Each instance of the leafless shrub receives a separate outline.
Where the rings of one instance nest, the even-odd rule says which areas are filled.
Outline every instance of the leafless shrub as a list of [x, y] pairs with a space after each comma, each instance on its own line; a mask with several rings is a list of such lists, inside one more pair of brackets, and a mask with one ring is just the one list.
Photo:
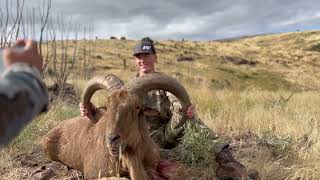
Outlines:
[[112, 36], [111, 35], [110, 40], [117, 40], [118, 38], [114, 36]]
[[194, 61], [194, 58], [191, 56], [182, 55], [178, 56], [176, 60], [179, 62], [182, 61]]
[[254, 66], [258, 63], [255, 61], [254, 61], [246, 59], [239, 57], [223, 56], [219, 57], [221, 58], [221, 62], [224, 63], [231, 63], [237, 65], [247, 65]]
[[[84, 77], [88, 77], [88, 71], [92, 63], [90, 63], [94, 47], [94, 41], [91, 37], [93, 32], [93, 26], [80, 28], [80, 26], [63, 17], [61, 13], [52, 13], [52, 0], [48, 0], [38, 1], [37, 5], [29, 8], [25, 8], [25, 0], [19, 0], [13, 1], [5, 0], [5, 6], [0, 7], [0, 47], [6, 47], [11, 46], [16, 39], [21, 38], [25, 38], [37, 40], [39, 43], [39, 52], [44, 61], [43, 72], [43, 79], [49, 73], [54, 83], [58, 92], [62, 91], [65, 84], [69, 76], [74, 69], [76, 63], [81, 55], [83, 61], [78, 63], [82, 73], [80, 74]], [[84, 42], [82, 43], [78, 42], [81, 29], [83, 29], [83, 36]], [[54, 14], [55, 17], [51, 16]]]

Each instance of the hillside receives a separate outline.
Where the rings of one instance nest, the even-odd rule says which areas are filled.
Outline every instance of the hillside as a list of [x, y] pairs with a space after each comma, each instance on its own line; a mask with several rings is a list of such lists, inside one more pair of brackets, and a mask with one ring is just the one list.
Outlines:
[[[288, 89], [303, 90], [315, 90], [320, 88], [320, 61], [318, 58], [320, 54], [319, 42], [320, 38], [320, 31], [314, 31], [310, 32], [303, 32], [268, 35], [225, 41], [173, 41], [169, 40], [156, 42], [156, 47], [158, 54], [158, 71], [162, 71], [173, 76], [198, 82], [205, 81], [207, 85], [211, 86], [216, 89], [240, 89], [254, 88], [270, 90]], [[91, 64], [95, 73], [102, 73], [106, 71], [118, 74], [129, 80], [135, 73], [135, 68], [132, 62], [132, 51], [135, 41], [129, 40], [96, 40], [94, 54]], [[126, 59], [129, 66], [127, 71], [123, 71], [123, 59]]]

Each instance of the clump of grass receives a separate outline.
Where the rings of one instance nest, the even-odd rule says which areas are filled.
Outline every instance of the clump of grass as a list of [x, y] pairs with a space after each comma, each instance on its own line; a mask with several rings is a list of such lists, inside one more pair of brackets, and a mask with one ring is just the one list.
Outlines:
[[315, 51], [320, 52], [320, 43], [318, 44], [313, 45], [308, 49], [307, 50], [311, 51]]
[[230, 81], [229, 81], [225, 79], [220, 80], [212, 79], [211, 81], [211, 85], [210, 85], [212, 89], [217, 90], [219, 90], [228, 89], [231, 85]]
[[179, 160], [187, 164], [194, 166], [202, 167], [207, 166], [213, 162], [214, 155], [224, 145], [224, 143], [222, 139], [217, 139], [209, 128], [199, 123], [195, 122], [188, 122], [185, 128], [185, 133], [182, 142], [182, 146], [180, 155]]
[[289, 136], [280, 135], [276, 134], [270, 130], [267, 130], [262, 132], [262, 136], [260, 137], [258, 141], [258, 145], [267, 147], [271, 150], [271, 154], [275, 157], [282, 157], [292, 151], [292, 144], [293, 146], [292, 138]]
[[61, 102], [60, 105], [55, 106], [53, 110], [54, 114], [52, 114], [52, 116], [56, 121], [60, 121], [74, 117], [80, 114], [79, 111], [78, 106], [70, 106], [69, 104], [65, 104]]

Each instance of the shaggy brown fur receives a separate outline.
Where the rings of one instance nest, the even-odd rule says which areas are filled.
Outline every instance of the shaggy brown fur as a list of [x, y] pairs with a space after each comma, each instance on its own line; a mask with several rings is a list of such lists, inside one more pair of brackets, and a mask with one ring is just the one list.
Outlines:
[[148, 128], [141, 110], [141, 103], [138, 97], [124, 90], [114, 91], [108, 98], [105, 107], [101, 108], [95, 117], [97, 121], [94, 123], [86, 117], [77, 117], [63, 121], [58, 126], [54, 128], [46, 135], [42, 138], [42, 145], [45, 152], [50, 159], [55, 161], [59, 161], [71, 167], [84, 173], [85, 178], [91, 178], [121, 176], [121, 177], [129, 175], [132, 180], [145, 180], [149, 179], [148, 174], [149, 170], [153, 171], [157, 166], [160, 159], [159, 148], [149, 135]]

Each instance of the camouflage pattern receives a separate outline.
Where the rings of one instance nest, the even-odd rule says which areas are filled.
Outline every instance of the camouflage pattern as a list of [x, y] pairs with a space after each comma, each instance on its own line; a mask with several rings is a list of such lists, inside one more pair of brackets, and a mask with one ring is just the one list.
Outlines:
[[[178, 128], [176, 130], [174, 125], [182, 120], [181, 110], [181, 106], [179, 102], [175, 96], [168, 92], [161, 90], [153, 90], [148, 93], [143, 99], [143, 103], [145, 108], [143, 113], [146, 115], [146, 119], [150, 126], [151, 136], [161, 148], [166, 148], [170, 149], [176, 146], [180, 143], [179, 139], [183, 136], [184, 127]], [[228, 143], [221, 139], [216, 137], [215, 133], [212, 132], [212, 136], [210, 137], [215, 137], [216, 147], [214, 151], [217, 153], [221, 151]], [[198, 128], [205, 128], [209, 129], [196, 115], [190, 120], [199, 124]]]
[[0, 148], [5, 145], [9, 143], [12, 138], [17, 135], [22, 128], [38, 114], [46, 109], [48, 102], [48, 95], [46, 87], [43, 82], [39, 71], [35, 68], [27, 64], [21, 63], [15, 63], [2, 74], [0, 78]]

